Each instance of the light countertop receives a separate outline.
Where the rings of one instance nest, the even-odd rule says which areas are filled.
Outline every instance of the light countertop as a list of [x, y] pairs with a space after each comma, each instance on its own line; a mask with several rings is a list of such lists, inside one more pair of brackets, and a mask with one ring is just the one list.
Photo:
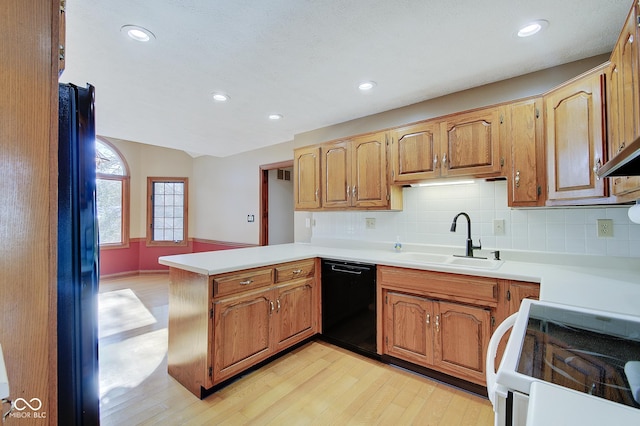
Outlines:
[[[504, 261], [497, 269], [482, 269], [446, 264], [428, 263], [412, 260], [406, 256], [406, 252], [430, 252], [449, 254], [462, 254], [460, 248], [432, 247], [417, 245], [404, 246], [400, 254], [391, 249], [392, 244], [348, 241], [325, 241], [313, 244], [297, 243], [206, 252], [159, 257], [160, 264], [206, 275], [211, 275], [315, 257], [462, 274], [541, 283], [540, 299], [562, 303], [640, 316], [640, 259], [536, 253], [505, 251], [500, 255]], [[481, 251], [476, 255], [491, 257], [488, 251]]]

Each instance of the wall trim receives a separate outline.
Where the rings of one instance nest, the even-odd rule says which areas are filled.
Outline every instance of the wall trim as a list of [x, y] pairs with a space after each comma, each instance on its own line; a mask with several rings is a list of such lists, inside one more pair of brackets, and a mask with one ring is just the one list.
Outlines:
[[197, 238], [190, 238], [189, 240], [194, 242], [208, 244], [228, 246], [231, 248], [235, 248], [252, 247], [258, 246], [257, 244], [245, 243], [232, 242], [226, 241], [213, 240]]

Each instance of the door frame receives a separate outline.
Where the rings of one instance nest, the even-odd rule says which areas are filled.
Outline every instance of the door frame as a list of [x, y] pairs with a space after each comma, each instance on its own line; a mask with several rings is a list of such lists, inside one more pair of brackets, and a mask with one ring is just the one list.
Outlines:
[[270, 170], [276, 169], [293, 167], [293, 159], [285, 161], [260, 165], [260, 192], [260, 205], [259, 209], [260, 213], [259, 216], [260, 222], [259, 229], [260, 227], [259, 244], [260, 246], [264, 246], [268, 245], [269, 237], [268, 228], [269, 230], [269, 219], [268, 174]]

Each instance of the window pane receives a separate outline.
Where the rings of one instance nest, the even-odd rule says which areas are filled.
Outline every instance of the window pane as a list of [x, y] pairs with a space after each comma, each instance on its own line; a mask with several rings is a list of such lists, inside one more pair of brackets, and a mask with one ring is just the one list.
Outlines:
[[98, 219], [99, 225], [99, 236], [101, 244], [118, 243], [122, 243], [122, 181], [118, 180], [114, 180], [96, 179], [97, 188], [96, 191]]
[[154, 194], [157, 195], [164, 195], [165, 193], [165, 186], [164, 182], [156, 182], [154, 185]]
[[153, 199], [153, 235], [154, 241], [184, 241], [184, 206], [185, 202], [184, 197], [185, 182], [153, 182], [152, 188], [154, 192], [152, 195]]
[[104, 174], [121, 176], [125, 176], [125, 168], [122, 160], [112, 148], [98, 140], [95, 141], [96, 155], [96, 172]]

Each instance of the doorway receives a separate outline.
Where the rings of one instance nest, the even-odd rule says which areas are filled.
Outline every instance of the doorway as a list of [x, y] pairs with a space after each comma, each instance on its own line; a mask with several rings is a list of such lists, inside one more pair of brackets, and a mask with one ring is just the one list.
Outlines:
[[260, 246], [294, 242], [294, 219], [293, 214], [294, 210], [293, 193], [293, 159], [283, 162], [273, 163], [260, 166]]

